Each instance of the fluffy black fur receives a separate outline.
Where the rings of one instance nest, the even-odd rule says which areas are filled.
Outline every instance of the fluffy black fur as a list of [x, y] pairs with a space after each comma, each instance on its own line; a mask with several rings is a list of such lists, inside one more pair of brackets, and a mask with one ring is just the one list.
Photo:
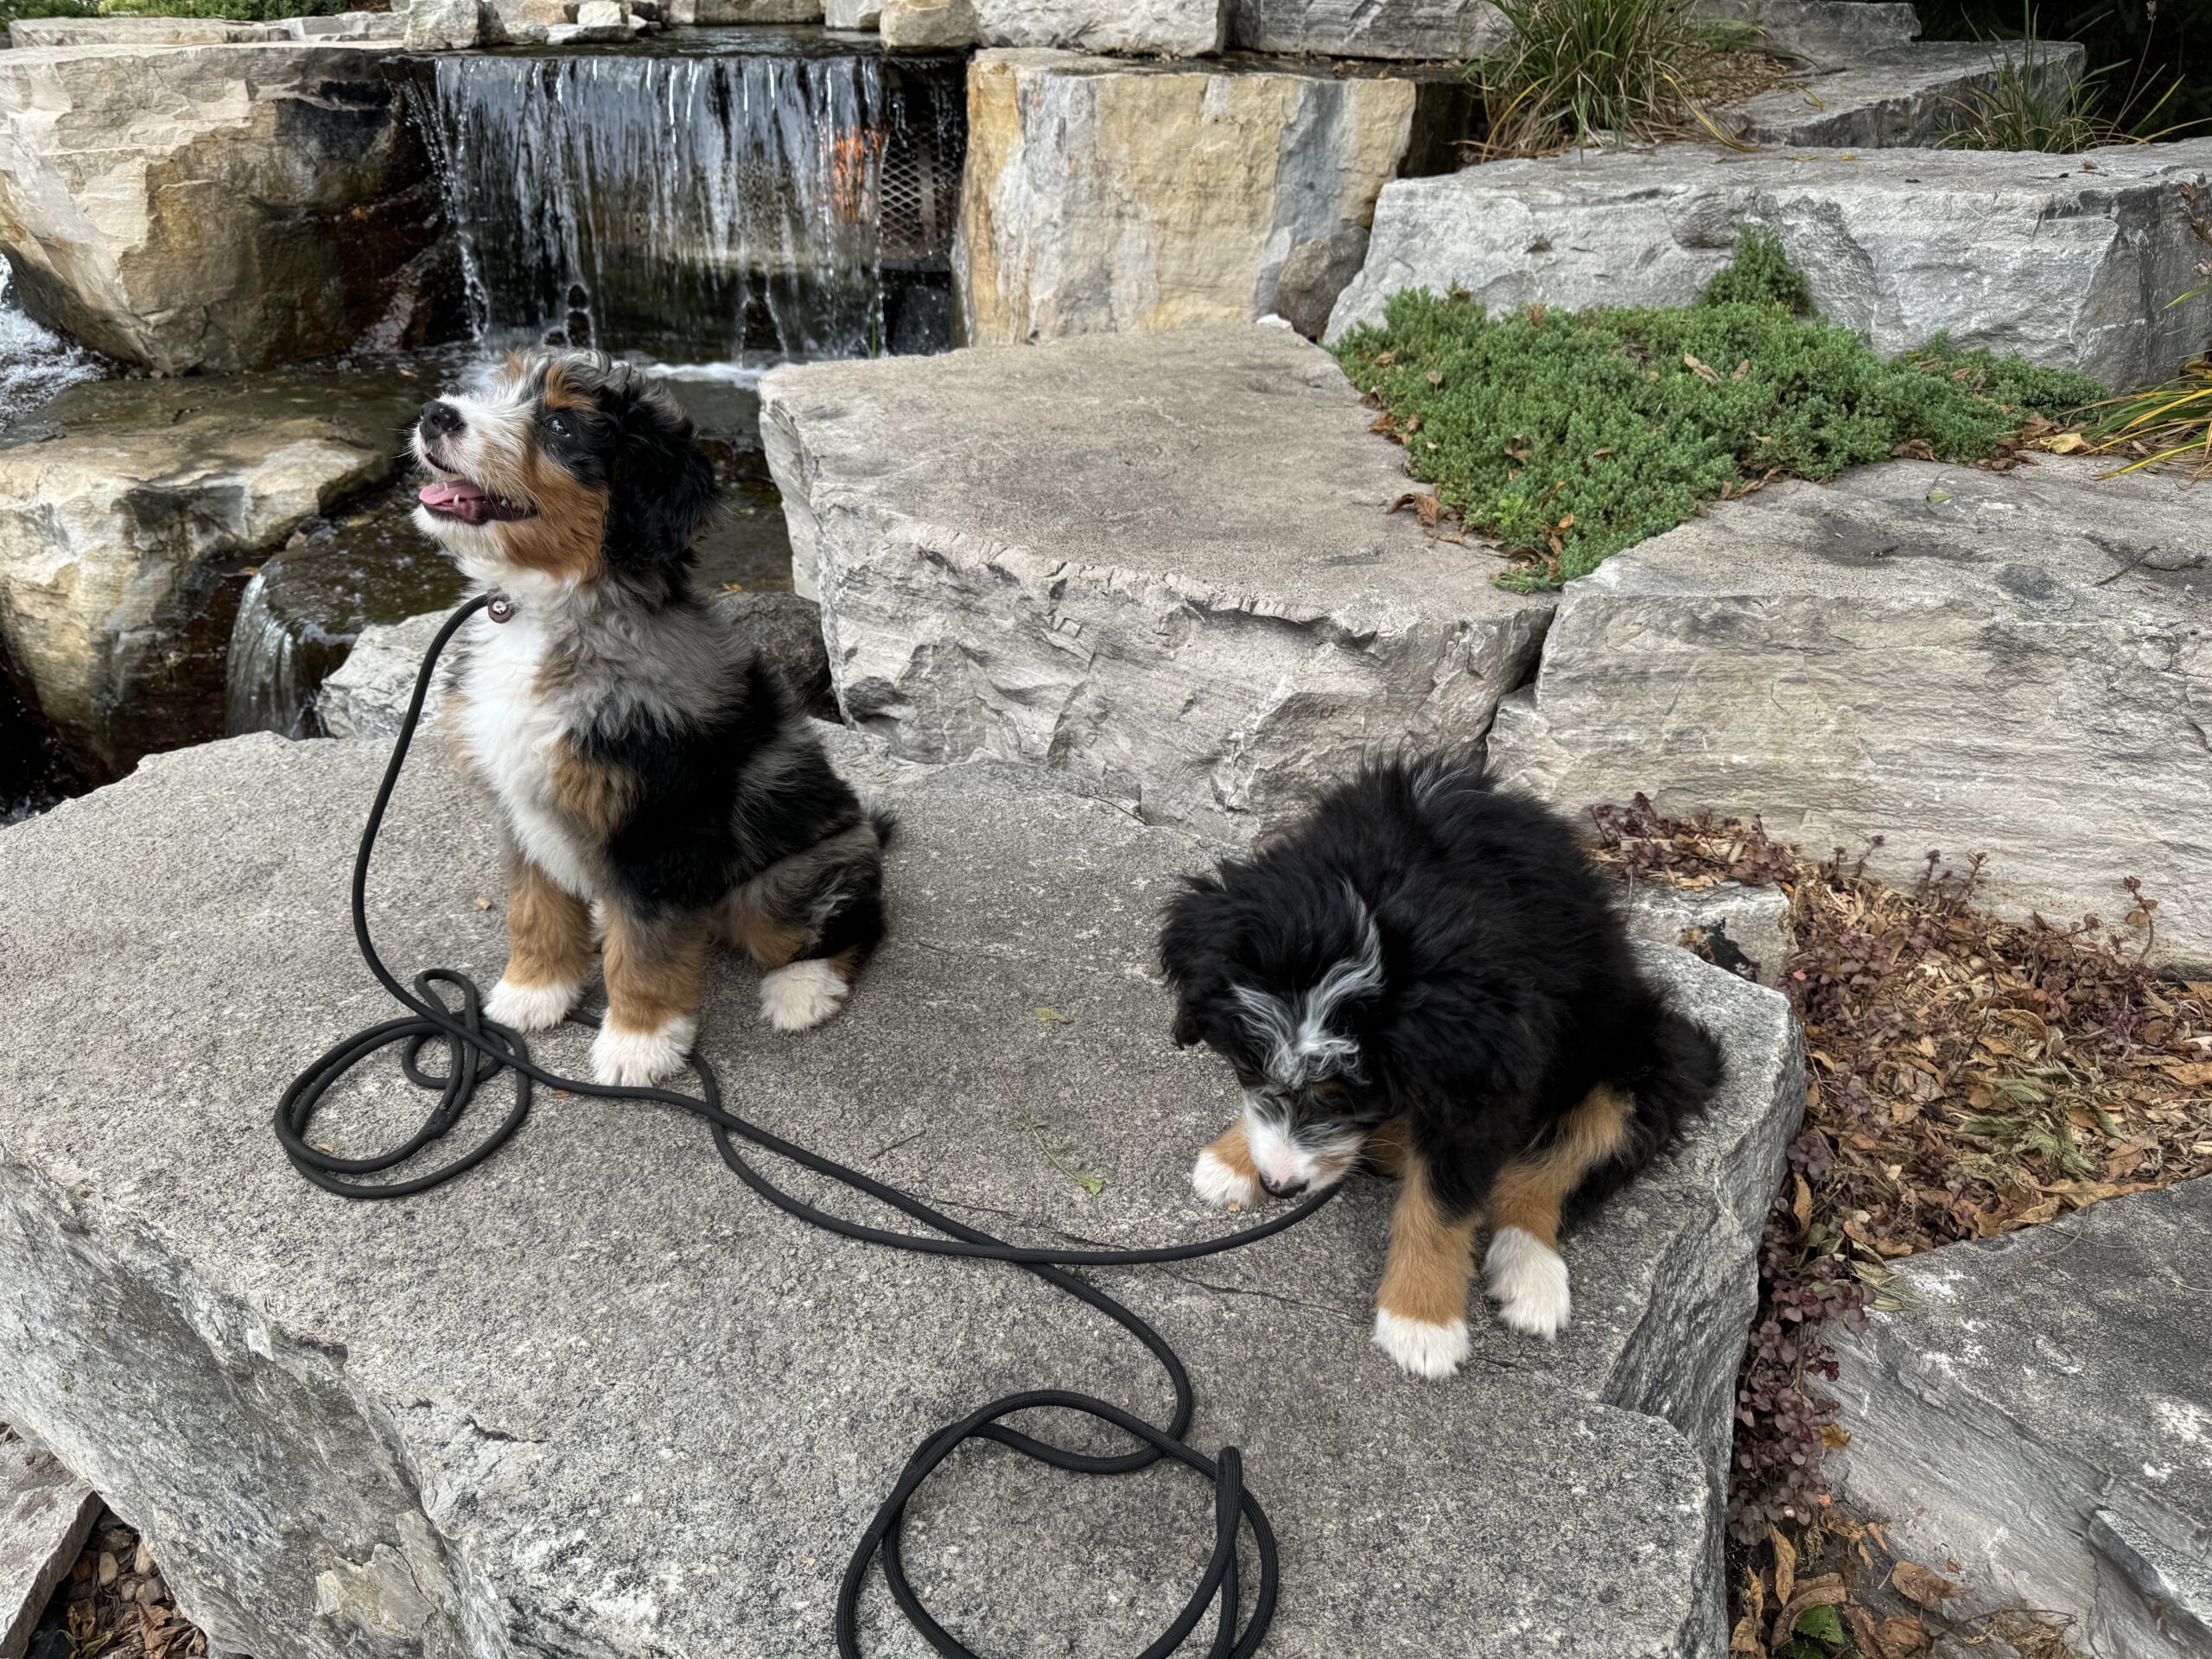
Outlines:
[[[1264, 849], [1192, 881], [1170, 906], [1160, 957], [1179, 1004], [1173, 1034], [1179, 1046], [1203, 1042], [1231, 1061], [1249, 1091], [1262, 1091], [1302, 1145], [1325, 1145], [1402, 1116], [1441, 1204], [1456, 1216], [1478, 1209], [1501, 1166], [1544, 1138], [1598, 1084], [1615, 1084], [1634, 1097], [1633, 1125], [1611, 1161], [1594, 1169], [1569, 1202], [1581, 1208], [1624, 1183], [1714, 1091], [1722, 1067], [1713, 1038], [1673, 1011], [1637, 972], [1605, 891], [1563, 820], [1535, 802], [1493, 789], [1472, 769], [1440, 758], [1375, 764], [1326, 795], [1303, 823]], [[1286, 1088], [1240, 988], [1294, 1000], [1363, 950], [1370, 918], [1380, 939], [1381, 984], [1333, 1002], [1326, 1029], [1344, 1048], [1300, 1086]]]

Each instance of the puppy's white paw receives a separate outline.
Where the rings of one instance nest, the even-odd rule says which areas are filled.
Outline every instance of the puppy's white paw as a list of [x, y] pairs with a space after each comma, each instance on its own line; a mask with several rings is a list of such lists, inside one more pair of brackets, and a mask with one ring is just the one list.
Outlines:
[[1453, 1376], [1471, 1351], [1468, 1331], [1464, 1319], [1440, 1324], [1403, 1317], [1377, 1307], [1372, 1341], [1409, 1375], [1432, 1380], [1441, 1380]]
[[1546, 1338], [1553, 1338], [1568, 1324], [1571, 1308], [1568, 1268], [1560, 1254], [1522, 1229], [1507, 1226], [1495, 1234], [1486, 1256], [1484, 1273], [1490, 1296], [1499, 1303], [1498, 1316], [1510, 1329]]
[[1204, 1202], [1215, 1207], [1250, 1209], [1257, 1205], [1261, 1192], [1255, 1178], [1239, 1174], [1210, 1148], [1199, 1152], [1190, 1177], [1196, 1194]]
[[484, 1014], [492, 1020], [521, 1031], [543, 1031], [559, 1025], [577, 1002], [582, 991], [582, 984], [518, 985], [502, 977], [482, 1005]]
[[595, 1080], [605, 1086], [649, 1087], [682, 1069], [696, 1033], [696, 1020], [689, 1015], [674, 1017], [656, 1031], [645, 1033], [620, 1031], [608, 1023], [603, 1025], [591, 1048]]
[[806, 959], [766, 973], [761, 982], [761, 1016], [776, 1030], [789, 1033], [806, 1030], [825, 1022], [837, 1013], [851, 988], [824, 959]]

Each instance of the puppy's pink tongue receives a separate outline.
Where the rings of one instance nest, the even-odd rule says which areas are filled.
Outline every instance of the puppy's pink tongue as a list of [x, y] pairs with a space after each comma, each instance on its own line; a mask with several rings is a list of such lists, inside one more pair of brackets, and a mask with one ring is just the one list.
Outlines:
[[434, 507], [450, 506], [461, 502], [481, 497], [482, 492], [473, 486], [461, 481], [432, 483], [423, 486], [418, 493], [418, 499], [423, 505]]

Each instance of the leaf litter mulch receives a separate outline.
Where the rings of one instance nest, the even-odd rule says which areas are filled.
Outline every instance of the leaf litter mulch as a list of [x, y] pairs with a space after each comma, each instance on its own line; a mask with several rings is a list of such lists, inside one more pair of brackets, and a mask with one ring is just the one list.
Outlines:
[[1821, 1452], [1849, 1440], [1820, 1383], [1837, 1372], [1822, 1327], [1897, 1306], [1884, 1296], [1896, 1261], [1930, 1249], [2034, 1226], [2107, 1198], [2212, 1173], [2212, 982], [2167, 978], [2146, 964], [2157, 932], [2157, 902], [2133, 877], [2114, 877], [2115, 917], [2006, 922], [1976, 906], [1983, 861], [1948, 869], [1934, 852], [1910, 889], [1877, 881], [1842, 848], [1821, 860], [1770, 837], [1757, 820], [1663, 817], [1640, 794], [1630, 806], [1593, 808], [1595, 858], [1624, 881], [1705, 890], [1727, 880], [1788, 893], [1794, 947], [1782, 981], [1803, 1027], [1808, 1061], [1807, 1119], [1761, 1240], [1761, 1303], [1739, 1377], [1730, 1526], [1736, 1560], [1733, 1652], [1785, 1659], [1892, 1659], [1947, 1639], [1967, 1651], [2054, 1659], [2067, 1654], [2063, 1618], [2023, 1608], [1954, 1621], [1942, 1610], [1960, 1587], [1924, 1565], [1895, 1559], [1879, 1525], [1840, 1512], [1822, 1484]]
[[159, 1569], [133, 1529], [110, 1511], [104, 1511], [70, 1573], [57, 1588], [48, 1610], [32, 1636], [27, 1659], [205, 1659], [209, 1649], [205, 1635], [180, 1615]]

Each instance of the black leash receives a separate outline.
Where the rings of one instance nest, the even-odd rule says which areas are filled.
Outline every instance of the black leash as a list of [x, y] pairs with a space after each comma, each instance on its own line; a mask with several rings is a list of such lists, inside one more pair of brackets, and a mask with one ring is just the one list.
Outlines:
[[[914, 1452], [851, 1555], [838, 1592], [835, 1632], [842, 1659], [860, 1659], [856, 1609], [869, 1562], [880, 1559], [892, 1595], [910, 1622], [944, 1659], [981, 1659], [927, 1613], [904, 1573], [899, 1547], [906, 1504], [942, 1462], [969, 1440], [991, 1440], [1056, 1469], [1100, 1476], [1128, 1474], [1173, 1459], [1214, 1484], [1216, 1544], [1205, 1571], [1181, 1611], [1139, 1659], [1165, 1659], [1188, 1637], [1211, 1604], [1220, 1610], [1208, 1659], [1249, 1659], [1265, 1639], [1274, 1615], [1279, 1580], [1276, 1542], [1258, 1502], [1243, 1485], [1241, 1456], [1234, 1446], [1210, 1459], [1185, 1443], [1196, 1404], [1186, 1367], [1164, 1338], [1132, 1310], [1070, 1271], [1072, 1268], [1176, 1263], [1217, 1255], [1277, 1235], [1314, 1214], [1335, 1193], [1332, 1186], [1274, 1219], [1222, 1239], [1161, 1249], [1055, 1250], [1017, 1247], [938, 1212], [915, 1197], [791, 1142], [723, 1109], [715, 1072], [701, 1055], [690, 1060], [703, 1088], [699, 1097], [660, 1089], [612, 1087], [561, 1077], [535, 1065], [523, 1033], [484, 1018], [476, 984], [457, 970], [433, 968], [416, 976], [411, 995], [386, 967], [370, 939], [365, 883], [377, 837], [421, 717], [437, 659], [454, 632], [489, 599], [480, 595], [461, 606], [432, 641], [360, 839], [352, 882], [353, 925], [360, 957], [393, 998], [413, 1013], [361, 1032], [329, 1049], [294, 1078], [275, 1111], [275, 1132], [296, 1169], [316, 1185], [350, 1199], [392, 1198], [420, 1193], [461, 1175], [498, 1150], [530, 1114], [533, 1083], [584, 1096], [645, 1100], [677, 1107], [708, 1122], [725, 1162], [753, 1192], [798, 1219], [842, 1236], [918, 1253], [1014, 1263], [1109, 1318], [1141, 1342], [1164, 1369], [1175, 1396], [1175, 1412], [1164, 1429], [1094, 1396], [1055, 1389], [1028, 1391], [995, 1400], [934, 1434]], [[308, 1141], [310, 1121], [326, 1093], [362, 1060], [397, 1043], [406, 1078], [440, 1097], [420, 1128], [397, 1147], [367, 1158], [341, 1158]], [[861, 1225], [830, 1213], [774, 1185], [739, 1152], [738, 1138], [881, 1202], [946, 1236], [935, 1237]], [[458, 1126], [479, 1087], [505, 1071], [514, 1073], [515, 1097], [504, 1120], [480, 1144], [428, 1174], [384, 1184], [365, 1179], [399, 1166]], [[1140, 1444], [1114, 1457], [1075, 1452], [1009, 1427], [1002, 1420], [1039, 1407], [1077, 1411], [1116, 1427]], [[1240, 1630], [1237, 1552], [1240, 1525], [1249, 1528], [1261, 1573], [1252, 1617]], [[442, 1042], [449, 1062], [442, 1074], [422, 1065], [425, 1047]], [[569, 1022], [596, 1029], [597, 1016], [575, 1012]], [[458, 992], [458, 1013], [435, 988]]]

